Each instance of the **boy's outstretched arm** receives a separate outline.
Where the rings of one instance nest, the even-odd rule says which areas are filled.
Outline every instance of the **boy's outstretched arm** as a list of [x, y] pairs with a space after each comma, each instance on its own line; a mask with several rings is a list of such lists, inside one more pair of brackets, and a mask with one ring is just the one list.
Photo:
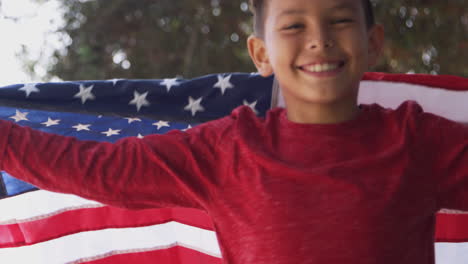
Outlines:
[[428, 140], [425, 142], [426, 146], [422, 145], [423, 150], [425, 148], [431, 152], [426, 154], [433, 158], [427, 161], [433, 169], [432, 174], [437, 195], [437, 205], [438, 209], [451, 209], [468, 211], [468, 125], [450, 121], [444, 118], [425, 113], [420, 116], [421, 132]]
[[[204, 208], [209, 199], [211, 187], [217, 183], [213, 177], [216, 160], [216, 143], [222, 131], [221, 125], [216, 132], [204, 124], [191, 129], [186, 133], [174, 131], [164, 135], [151, 135], [143, 139], [127, 138], [114, 143], [86, 141], [80, 141], [74, 138], [45, 133], [26, 127], [22, 127], [7, 121], [0, 121], [0, 169], [5, 171], [18, 178], [45, 190], [75, 194], [82, 197], [111, 205], [129, 208], [168, 207], [181, 207]], [[224, 120], [219, 120], [217, 124], [222, 124]]]

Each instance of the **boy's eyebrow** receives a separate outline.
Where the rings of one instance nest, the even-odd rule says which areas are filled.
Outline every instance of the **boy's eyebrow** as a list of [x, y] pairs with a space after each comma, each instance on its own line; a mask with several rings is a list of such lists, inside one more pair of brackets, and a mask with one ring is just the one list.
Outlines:
[[354, 11], [356, 10], [356, 6], [351, 3], [352, 2], [347, 1], [346, 2], [342, 2], [338, 4], [337, 5], [330, 8], [330, 10], [349, 10]]
[[283, 11], [276, 17], [280, 18], [280, 17], [289, 15], [304, 14], [305, 12], [305, 10], [301, 9], [288, 9]]

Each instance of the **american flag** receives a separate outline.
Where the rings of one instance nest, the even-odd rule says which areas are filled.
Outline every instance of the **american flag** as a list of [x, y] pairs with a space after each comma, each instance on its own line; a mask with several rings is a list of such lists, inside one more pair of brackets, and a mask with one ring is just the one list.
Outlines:
[[[3, 172], [0, 181], [0, 260], [4, 263], [93, 263], [97, 264], [114, 263], [159, 263], [196, 264], [223, 263], [210, 217], [203, 212], [191, 209], [172, 208], [132, 211], [111, 207], [70, 195], [60, 194], [40, 190]], [[262, 117], [270, 107], [284, 106], [278, 86], [273, 77], [264, 78], [256, 74], [235, 73], [209, 75], [194, 79], [128, 80], [85, 81], [10, 85], [0, 89], [0, 118], [48, 132], [76, 137], [81, 139], [113, 142], [124, 137], [142, 137], [155, 133], [165, 133], [174, 129], [184, 130], [206, 121], [216, 119], [229, 114], [237, 106], [248, 105]], [[360, 103], [377, 103], [393, 109], [405, 100], [417, 100], [426, 110], [459, 122], [468, 123], [468, 79], [454, 76], [445, 76], [367, 73], [361, 84]], [[438, 214], [436, 241], [437, 264], [459, 264], [468, 262], [468, 214], [446, 210]]]

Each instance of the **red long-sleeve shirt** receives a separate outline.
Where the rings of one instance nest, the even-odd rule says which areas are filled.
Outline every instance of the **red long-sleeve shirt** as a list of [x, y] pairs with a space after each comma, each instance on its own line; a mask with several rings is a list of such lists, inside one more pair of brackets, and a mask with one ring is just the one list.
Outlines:
[[113, 144], [86, 141], [34, 131], [4, 121], [0, 122], [1, 168], [13, 175], [42, 188], [54, 191], [71, 193], [108, 204], [129, 208], [168, 207], [191, 207], [205, 210], [213, 219], [225, 262], [231, 264], [288, 264], [292, 263], [313, 264], [430, 264], [434, 263], [434, 215], [441, 208], [468, 210], [468, 129], [464, 126], [424, 112], [416, 103], [407, 102], [395, 110], [384, 109], [377, 105], [361, 105], [362, 112], [357, 119], [337, 124], [319, 125], [288, 122], [285, 110], [278, 108], [270, 111], [265, 119], [257, 118], [248, 107], [240, 107], [227, 117], [198, 126], [186, 132], [171, 132], [165, 135], [148, 136], [143, 139], [127, 138]]

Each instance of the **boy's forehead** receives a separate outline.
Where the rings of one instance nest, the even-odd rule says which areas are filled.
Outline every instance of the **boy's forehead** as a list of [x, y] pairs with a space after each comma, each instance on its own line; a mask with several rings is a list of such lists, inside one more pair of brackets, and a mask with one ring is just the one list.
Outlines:
[[347, 10], [355, 12], [356, 11], [358, 12], [361, 6], [361, 0], [266, 0], [268, 16], [266, 17], [277, 18], [280, 16], [295, 14], [300, 13], [305, 13], [310, 12], [310, 10], [318, 11], [322, 12], [327, 11], [332, 11]]

